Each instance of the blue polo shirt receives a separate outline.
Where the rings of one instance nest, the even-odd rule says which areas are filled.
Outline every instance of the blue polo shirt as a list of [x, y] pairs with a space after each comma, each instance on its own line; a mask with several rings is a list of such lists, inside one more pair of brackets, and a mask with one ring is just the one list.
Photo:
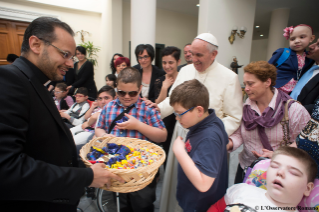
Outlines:
[[214, 183], [207, 192], [201, 192], [196, 189], [187, 177], [179, 164], [178, 167], [177, 199], [184, 212], [192, 212], [207, 211], [210, 206], [212, 205], [225, 195], [228, 184], [228, 176], [227, 155], [226, 146], [228, 142], [228, 136], [225, 130], [222, 122], [215, 114], [214, 109], [209, 109], [209, 113], [210, 115], [200, 122], [189, 128], [186, 140], [186, 150], [198, 169], [204, 174], [215, 179]]

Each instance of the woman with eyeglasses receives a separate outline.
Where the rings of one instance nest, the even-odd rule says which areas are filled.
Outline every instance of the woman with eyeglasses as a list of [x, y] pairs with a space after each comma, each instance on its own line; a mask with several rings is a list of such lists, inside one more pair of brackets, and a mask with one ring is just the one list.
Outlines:
[[94, 79], [94, 69], [93, 64], [89, 61], [87, 60], [86, 55], [86, 50], [85, 48], [81, 46], [77, 46], [76, 49], [76, 57], [77, 57], [79, 61], [74, 64], [75, 78], [75, 82], [70, 86], [68, 86], [68, 89], [73, 89], [81, 87], [86, 87], [88, 90], [88, 96], [94, 98], [94, 100], [97, 95], [97, 90], [96, 85]]
[[157, 67], [151, 64], [154, 58], [155, 53], [154, 52], [154, 48], [149, 44], [141, 44], [136, 47], [135, 52], [136, 57], [139, 64], [133, 67], [137, 68], [141, 74], [142, 78], [142, 86], [141, 97], [142, 97], [149, 100], [153, 102], [155, 102], [156, 98], [155, 93], [155, 88], [154, 84], [156, 79], [166, 74], [165, 73], [165, 72]]
[[[309, 114], [303, 106], [295, 101], [290, 101], [291, 97], [284, 92], [274, 87], [276, 82], [277, 74], [277, 69], [274, 65], [270, 64], [266, 61], [259, 61], [248, 64], [244, 69], [243, 82], [248, 98], [244, 104], [243, 109], [243, 118], [240, 126], [233, 134], [229, 136], [229, 142], [226, 149], [230, 152], [234, 151], [243, 144], [243, 150], [238, 156], [239, 162], [235, 179], [235, 183], [239, 183], [243, 182], [243, 174], [244, 168], [251, 165], [258, 157], [266, 157], [271, 158], [274, 151], [282, 145], [296, 147], [296, 138], [301, 131], [306, 125], [310, 118]], [[285, 113], [288, 113], [289, 122], [283, 120]], [[286, 108], [286, 103], [288, 107]]]
[[[155, 83], [155, 96], [156, 98], [155, 103], [159, 104], [161, 102], [167, 97], [172, 86], [178, 74], [178, 67], [180, 63], [180, 58], [181, 50], [178, 48], [173, 46], [169, 46], [162, 50], [162, 66], [166, 74], [156, 79]], [[163, 121], [166, 127], [168, 135], [166, 141], [162, 144], [163, 148], [166, 153], [168, 156], [171, 141], [176, 121], [175, 115], [171, 114], [163, 119]], [[164, 163], [164, 168], [166, 165], [166, 160]]]

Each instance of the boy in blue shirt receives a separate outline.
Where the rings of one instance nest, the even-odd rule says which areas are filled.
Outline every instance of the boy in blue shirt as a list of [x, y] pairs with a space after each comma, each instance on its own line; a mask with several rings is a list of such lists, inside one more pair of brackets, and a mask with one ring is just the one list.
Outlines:
[[209, 207], [223, 197], [226, 192], [228, 181], [228, 176], [227, 155], [226, 146], [228, 142], [228, 137], [222, 122], [215, 114], [214, 109], [208, 109], [209, 101], [209, 94], [207, 88], [197, 80], [193, 79], [185, 82], [176, 87], [173, 91], [170, 98], [170, 104], [174, 109], [176, 118], [184, 128], [190, 129], [184, 143], [183, 138], [178, 137], [173, 144], [173, 151], [179, 163], [178, 170], [177, 199], [184, 212], [196, 212], [207, 211]]

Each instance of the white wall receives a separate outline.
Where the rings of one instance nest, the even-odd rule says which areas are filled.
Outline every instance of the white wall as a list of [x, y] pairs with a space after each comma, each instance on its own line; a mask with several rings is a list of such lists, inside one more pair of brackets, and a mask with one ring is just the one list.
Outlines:
[[[165, 44], [165, 46], [175, 46], [183, 50], [184, 45], [191, 42], [196, 37], [197, 31], [197, 17], [195, 16], [185, 14], [157, 8], [156, 15], [156, 43]], [[130, 30], [131, 25], [130, 22], [130, 3], [126, 2], [123, 2], [123, 52], [124, 56], [129, 57], [129, 52]], [[181, 64], [185, 63], [182, 53], [181, 57], [182, 61]], [[131, 61], [132, 66], [133, 65], [137, 64], [137, 61]], [[141, 20], [141, 24], [143, 24], [143, 20]]]
[[[260, 39], [258, 40], [253, 40], [252, 42], [251, 53], [250, 62], [263, 60], [268, 61], [269, 59], [267, 57], [267, 53], [268, 39]], [[245, 65], [247, 65], [246, 63]]]
[[[236, 56], [240, 64], [247, 65], [250, 60], [254, 19], [255, 15], [256, 0], [216, 0], [212, 1], [208, 0], [200, 0], [200, 7], [199, 26], [198, 33], [209, 32], [213, 34], [217, 38], [219, 45], [219, 52], [217, 56], [217, 61], [229, 68], [233, 57]], [[247, 29], [247, 31], [243, 40], [236, 36], [236, 38], [233, 44], [229, 44], [228, 38], [234, 25], [239, 28], [244, 25]], [[239, 79], [242, 85], [243, 68], [239, 68]], [[203, 16], [200, 15], [203, 11]], [[205, 20], [211, 20], [206, 22]]]

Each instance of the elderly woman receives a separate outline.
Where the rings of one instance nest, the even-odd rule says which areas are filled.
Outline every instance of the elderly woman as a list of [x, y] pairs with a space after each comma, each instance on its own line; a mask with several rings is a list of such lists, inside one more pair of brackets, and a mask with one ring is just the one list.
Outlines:
[[[291, 100], [288, 105], [289, 129], [289, 135], [286, 134], [282, 124], [280, 123], [283, 118], [285, 111], [285, 104], [291, 97], [279, 90], [273, 87], [275, 85], [277, 72], [276, 71], [276, 67], [265, 61], [259, 61], [257, 62], [252, 62], [244, 68], [244, 79], [245, 91], [248, 96], [243, 108], [243, 117], [242, 122], [238, 130], [229, 137], [229, 143], [226, 148], [230, 151], [233, 151], [243, 144], [243, 150], [239, 155], [239, 163], [235, 179], [235, 183], [241, 183], [243, 168], [250, 165], [253, 161], [259, 157], [267, 157], [271, 158], [272, 152], [282, 145], [288, 145], [296, 147], [295, 140], [299, 133], [306, 125], [310, 118], [309, 114], [305, 108], [300, 104]], [[282, 142], [287, 139], [290, 139], [286, 142]]]

